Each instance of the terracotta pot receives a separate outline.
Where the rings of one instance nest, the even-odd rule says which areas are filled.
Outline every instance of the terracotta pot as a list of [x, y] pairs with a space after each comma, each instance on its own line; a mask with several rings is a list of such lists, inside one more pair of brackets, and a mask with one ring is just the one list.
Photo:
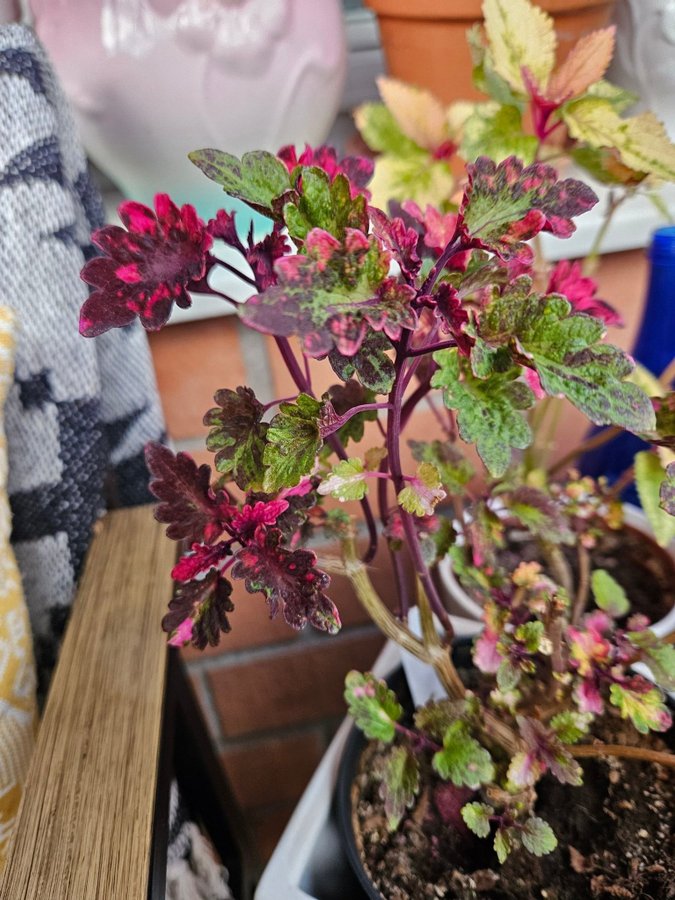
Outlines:
[[[465, 32], [473, 25], [482, 21], [482, 0], [368, 0], [364, 1], [377, 15], [388, 72], [391, 76], [428, 89], [446, 103], [459, 99], [483, 99], [472, 84], [472, 64]], [[553, 15], [559, 40], [558, 57], [563, 59], [581, 34], [608, 25], [615, 0], [540, 0], [539, 5]]]

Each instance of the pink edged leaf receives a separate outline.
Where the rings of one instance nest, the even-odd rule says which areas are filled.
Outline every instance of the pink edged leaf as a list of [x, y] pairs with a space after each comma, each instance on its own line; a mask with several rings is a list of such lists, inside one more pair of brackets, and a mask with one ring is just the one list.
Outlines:
[[382, 211], [374, 207], [369, 207], [369, 215], [374, 233], [386, 249], [390, 250], [404, 273], [415, 276], [421, 267], [421, 260], [417, 251], [419, 236], [416, 230], [407, 226], [402, 218], [396, 217], [391, 219]]
[[250, 241], [249, 249], [245, 253], [246, 259], [252, 269], [258, 289], [262, 291], [275, 284], [277, 280], [274, 266], [276, 261], [290, 252], [291, 248], [281, 227], [276, 222], [273, 231], [257, 244]]
[[225, 388], [217, 391], [214, 397], [217, 406], [206, 413], [203, 421], [210, 429], [206, 442], [207, 449], [216, 453], [215, 468], [222, 474], [231, 476], [243, 491], [262, 484], [264, 474], [263, 455], [268, 424], [261, 422], [264, 410], [251, 388], [240, 386], [234, 391]]
[[316, 148], [311, 147], [306, 143], [303, 152], [298, 156], [294, 145], [288, 145], [281, 148], [277, 155], [283, 161], [291, 175], [298, 166], [315, 166], [324, 170], [332, 182], [338, 174], [345, 174], [349, 180], [352, 198], [362, 193], [368, 200], [370, 193], [366, 188], [373, 175], [374, 167], [373, 161], [364, 157], [348, 156], [339, 161], [335, 149], [324, 145]]
[[179, 209], [165, 193], [155, 196], [155, 212], [141, 204], [129, 201], [120, 205], [119, 214], [127, 229], [112, 225], [105, 226], [94, 233], [91, 239], [105, 255], [88, 261], [81, 272], [81, 278], [95, 289], [83, 305], [80, 318], [80, 333], [89, 338], [115, 327], [123, 327], [138, 317], [146, 330], [158, 330], [168, 321], [174, 302], [183, 309], [192, 305], [188, 290], [191, 283], [198, 282], [205, 275], [207, 255], [212, 243], [212, 237], [192, 206], [186, 205]]
[[221, 570], [227, 559], [231, 554], [229, 544], [225, 542], [220, 542], [213, 545], [198, 543], [193, 543], [189, 552], [182, 556], [172, 570], [171, 575], [175, 581], [185, 582], [204, 577], [212, 569]]
[[650, 731], [665, 732], [672, 726], [672, 716], [665, 704], [662, 692], [650, 682], [638, 675], [634, 675], [620, 684], [616, 683], [610, 686], [610, 702], [619, 709], [622, 718], [629, 719], [640, 733], [645, 734]]
[[[564, 784], [577, 785], [581, 784], [582, 771], [579, 765], [559, 739], [554, 731], [533, 718], [519, 716], [517, 720], [521, 737], [526, 745], [527, 753], [532, 767], [542, 773], [549, 771], [559, 781]], [[521, 786], [531, 782], [523, 782], [513, 781]], [[511, 774], [509, 769], [509, 777], [514, 780]]]
[[278, 528], [264, 529], [260, 528], [253, 541], [238, 551], [232, 570], [232, 578], [243, 579], [247, 590], [251, 593], [262, 592], [266, 598], [272, 618], [280, 612], [291, 627], [301, 630], [308, 622], [315, 628], [335, 634], [341, 627], [339, 612], [324, 592], [330, 583], [330, 576], [316, 567], [316, 556], [313, 552], [303, 549], [290, 550], [281, 546], [282, 536]]
[[414, 289], [387, 276], [390, 260], [389, 254], [381, 250], [375, 238], [370, 239], [360, 231], [347, 229], [342, 243], [325, 230], [315, 229], [308, 233], [305, 245], [305, 255], [285, 257], [276, 262], [277, 283], [262, 293], [253, 296], [240, 308], [240, 316], [247, 325], [261, 332], [286, 337], [297, 334], [301, 338], [305, 355], [321, 358], [335, 349], [343, 356], [353, 357], [361, 347], [369, 326], [393, 339], [399, 338], [403, 329], [414, 329], [416, 320], [411, 304], [415, 294]]
[[468, 313], [464, 307], [459, 293], [456, 288], [443, 281], [430, 299], [435, 304], [434, 311], [441, 324], [441, 331], [453, 337], [460, 352], [465, 356], [469, 356], [473, 345], [473, 340], [464, 330], [469, 321]]
[[152, 477], [149, 485], [150, 489], [160, 502], [155, 509], [155, 518], [160, 522], [167, 524], [166, 534], [170, 539], [211, 544], [219, 537], [234, 510], [224, 493], [214, 494], [210, 488], [211, 468], [205, 464], [198, 466], [188, 454], [181, 452], [175, 454], [168, 448], [158, 443], [149, 443], [145, 450], [145, 458]]
[[598, 202], [595, 193], [581, 182], [572, 179], [558, 180], [556, 170], [540, 162], [526, 167], [516, 157], [509, 157], [497, 165], [487, 157], [479, 157], [468, 169], [469, 180], [461, 204], [459, 218], [464, 238], [473, 245], [491, 250], [504, 259], [530, 252], [522, 244], [544, 230], [561, 237], [568, 237], [576, 229], [571, 218], [592, 208]]
[[221, 632], [228, 633], [231, 629], [227, 614], [233, 611], [234, 606], [230, 598], [233, 586], [216, 571], [211, 571], [206, 577], [179, 585], [174, 596], [169, 604], [169, 611], [162, 620], [162, 629], [170, 635], [169, 643], [174, 646], [182, 646], [189, 643], [202, 650], [208, 644], [212, 646], [218, 645]]
[[446, 493], [441, 484], [441, 477], [438, 469], [433, 463], [423, 462], [418, 467], [416, 475], [407, 482], [405, 487], [398, 494], [398, 502], [403, 509], [410, 513], [420, 517], [431, 516], [437, 503], [446, 497]]

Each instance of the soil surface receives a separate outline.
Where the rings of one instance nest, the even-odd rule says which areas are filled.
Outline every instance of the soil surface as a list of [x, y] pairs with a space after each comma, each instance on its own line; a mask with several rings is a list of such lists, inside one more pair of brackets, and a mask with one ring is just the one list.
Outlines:
[[[624, 588], [631, 604], [631, 613], [643, 613], [653, 622], [663, 618], [675, 604], [675, 565], [669, 553], [640, 531], [629, 526], [625, 526], [617, 531], [610, 531], [601, 537], [596, 547], [590, 551], [591, 569], [605, 569]], [[541, 561], [538, 548], [533, 542], [520, 542], [510, 541], [504, 551], [499, 553], [499, 562], [509, 571], [513, 571], [521, 561]], [[575, 584], [578, 583], [578, 560], [576, 547], [562, 547], [563, 551], [572, 569]]]
[[[536, 812], [553, 826], [560, 844], [554, 852], [539, 859], [522, 850], [514, 852], [500, 868], [489, 839], [481, 840], [467, 831], [463, 834], [441, 821], [433, 797], [438, 781], [429, 766], [425, 774], [427, 787], [395, 833], [388, 834], [376, 773], [382, 762], [382, 746], [373, 743], [365, 750], [352, 794], [358, 843], [369, 874], [386, 900], [437, 900], [441, 898], [498, 898], [502, 900], [528, 900], [533, 897], [554, 900], [584, 900], [588, 898], [642, 898], [646, 900], [673, 900], [675, 896], [675, 782], [672, 769], [640, 762], [611, 759], [584, 760], [584, 785], [576, 788], [565, 786], [550, 778], [541, 783]], [[613, 727], [612, 740], [642, 742], [663, 750], [664, 743], [653, 735], [645, 738], [629, 733], [618, 735]], [[622, 728], [622, 722], [613, 720], [609, 724]]]

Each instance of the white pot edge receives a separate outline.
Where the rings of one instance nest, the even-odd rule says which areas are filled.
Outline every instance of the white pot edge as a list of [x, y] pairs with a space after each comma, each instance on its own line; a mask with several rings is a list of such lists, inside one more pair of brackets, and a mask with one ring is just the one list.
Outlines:
[[[441, 584], [446, 593], [461, 615], [474, 620], [482, 620], [482, 607], [467, 594], [457, 580], [452, 569], [450, 558], [446, 556], [438, 565], [437, 569]], [[652, 537], [653, 531], [643, 510], [632, 504], [624, 504], [624, 517], [626, 523]], [[651, 628], [660, 638], [675, 631], [675, 604], [665, 617], [652, 624]], [[675, 560], [675, 540], [666, 549]]]

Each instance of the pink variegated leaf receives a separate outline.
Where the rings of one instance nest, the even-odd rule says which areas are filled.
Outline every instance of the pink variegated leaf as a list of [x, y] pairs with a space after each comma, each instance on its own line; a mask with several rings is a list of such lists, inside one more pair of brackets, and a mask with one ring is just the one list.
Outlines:
[[302, 339], [304, 353], [319, 359], [335, 349], [343, 356], [352, 357], [359, 351], [369, 326], [393, 339], [400, 337], [403, 328], [414, 329], [416, 319], [411, 303], [415, 293], [412, 288], [388, 276], [390, 255], [379, 248], [378, 242], [359, 231], [347, 228], [343, 242], [319, 228], [308, 232], [305, 243], [305, 254], [279, 259], [276, 264], [277, 284], [252, 297], [243, 306], [239, 314], [245, 323], [258, 331], [285, 337], [296, 334]]
[[290, 550], [282, 546], [282, 534], [277, 528], [266, 529], [259, 528], [253, 541], [238, 551], [232, 570], [232, 578], [243, 579], [247, 590], [251, 593], [261, 592], [266, 596], [271, 618], [280, 612], [288, 624], [295, 629], [302, 629], [308, 622], [315, 628], [335, 634], [341, 627], [339, 612], [324, 592], [330, 582], [330, 577], [315, 566], [317, 556], [312, 552], [304, 549]]
[[162, 620], [162, 627], [170, 636], [169, 643], [174, 646], [181, 646], [189, 642], [199, 649], [203, 649], [207, 645], [216, 646], [219, 642], [221, 632], [228, 633], [231, 629], [227, 614], [233, 611], [234, 606], [230, 598], [233, 586], [216, 571], [211, 571], [206, 577], [179, 585], [175, 595], [169, 604], [169, 611]]
[[555, 169], [542, 163], [535, 163], [526, 167], [516, 157], [509, 157], [497, 165], [487, 157], [479, 157], [474, 164], [468, 166], [469, 179], [460, 208], [460, 224], [464, 238], [475, 246], [491, 250], [504, 259], [529, 252], [522, 244], [544, 230], [561, 237], [568, 237], [576, 229], [571, 218], [588, 210], [597, 203], [597, 197], [589, 187], [573, 179], [559, 180]]
[[182, 556], [172, 570], [171, 575], [175, 581], [185, 582], [204, 577], [212, 569], [221, 570], [231, 552], [229, 544], [225, 542], [220, 542], [214, 545], [210, 545], [199, 543], [193, 543], [189, 552]]
[[401, 217], [390, 218], [380, 210], [374, 207], [369, 207], [369, 215], [374, 233], [386, 248], [392, 252], [394, 257], [404, 272], [414, 276], [419, 270], [421, 266], [421, 260], [417, 251], [419, 236], [415, 229], [407, 226]]
[[493, 674], [497, 672], [504, 658], [503, 654], [499, 653], [498, 646], [499, 634], [486, 627], [476, 640], [474, 647], [473, 658], [474, 663], [479, 670], [488, 674]]

